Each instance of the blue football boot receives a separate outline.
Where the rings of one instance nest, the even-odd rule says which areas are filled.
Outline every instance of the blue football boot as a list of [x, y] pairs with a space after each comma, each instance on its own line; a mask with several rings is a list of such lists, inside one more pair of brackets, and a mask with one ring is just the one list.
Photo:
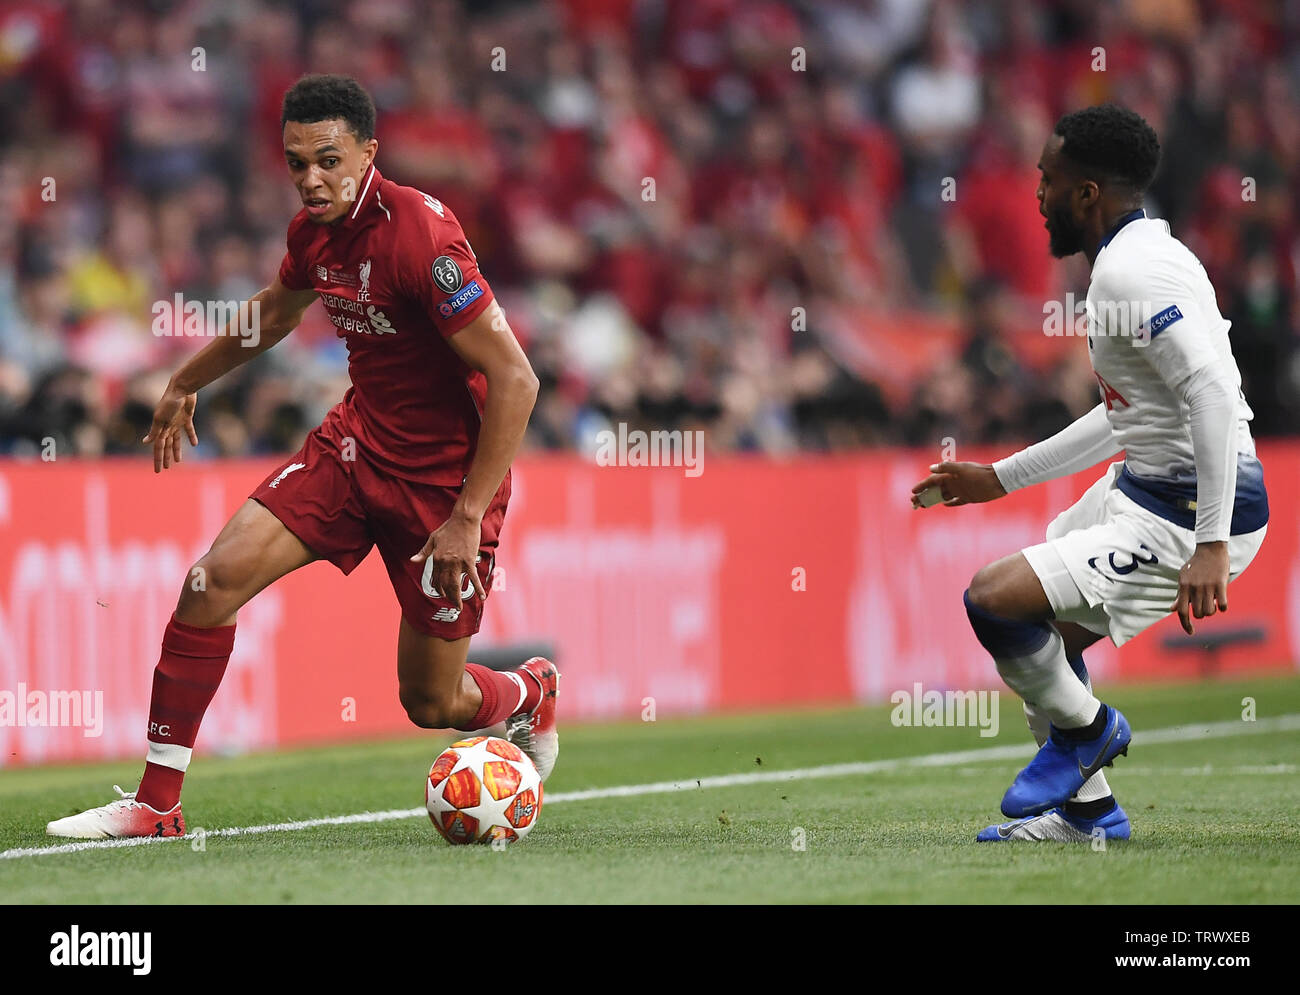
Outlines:
[[1067, 814], [1063, 808], [1054, 808], [1045, 813], [987, 827], [977, 835], [976, 840], [986, 842], [1034, 841], [1088, 843], [1099, 835], [1108, 840], [1129, 840], [1132, 830], [1127, 815], [1117, 802], [1110, 810], [1097, 818], [1087, 819]]
[[1047, 740], [1030, 763], [1018, 774], [1002, 800], [1001, 810], [1008, 818], [1015, 819], [1039, 814], [1062, 804], [1075, 795], [1089, 778], [1104, 767], [1112, 764], [1115, 756], [1126, 755], [1131, 736], [1129, 724], [1120, 711], [1114, 707], [1102, 706], [1107, 710], [1105, 726], [1099, 737], [1087, 740], [1068, 740], [1054, 724]]

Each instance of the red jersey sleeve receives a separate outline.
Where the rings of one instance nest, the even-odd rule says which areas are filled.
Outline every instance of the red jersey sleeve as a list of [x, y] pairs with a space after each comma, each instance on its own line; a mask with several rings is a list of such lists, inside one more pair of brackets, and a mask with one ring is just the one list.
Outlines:
[[306, 239], [304, 235], [303, 218], [295, 217], [290, 223], [286, 239], [287, 251], [280, 266], [278, 277], [280, 283], [288, 289], [298, 291], [312, 289], [313, 285], [309, 276], [309, 267], [305, 257]]
[[418, 223], [412, 227], [411, 243], [403, 247], [406, 260], [409, 289], [433, 324], [444, 337], [450, 337], [469, 324], [486, 310], [494, 299], [493, 292], [479, 269], [476, 257], [459, 223], [449, 209], [433, 198], [426, 195], [419, 209]]

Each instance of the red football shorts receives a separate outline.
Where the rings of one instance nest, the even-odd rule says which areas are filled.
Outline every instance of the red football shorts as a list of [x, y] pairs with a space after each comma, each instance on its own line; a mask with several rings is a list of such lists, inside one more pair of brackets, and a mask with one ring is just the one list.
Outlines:
[[[249, 496], [265, 506], [318, 557], [329, 561], [347, 575], [366, 557], [372, 546], [378, 546], [406, 621], [419, 632], [452, 641], [478, 632], [484, 605], [466, 577], [460, 611], [433, 587], [429, 576], [432, 560], [417, 564], [408, 559], [422, 549], [430, 534], [447, 520], [458, 497], [459, 488], [415, 482], [376, 470], [353, 443], [343, 442], [351, 436], [336, 408], [307, 438], [299, 451], [269, 476]], [[495, 553], [510, 491], [510, 477], [508, 473], [483, 519], [477, 568], [484, 591], [489, 591]]]

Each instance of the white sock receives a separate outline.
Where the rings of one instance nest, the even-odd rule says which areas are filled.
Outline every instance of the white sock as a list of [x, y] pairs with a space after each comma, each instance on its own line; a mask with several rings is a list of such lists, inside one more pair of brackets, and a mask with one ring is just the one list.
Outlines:
[[1082, 684], [1069, 665], [1060, 633], [1050, 626], [1048, 639], [1039, 649], [1026, 656], [1012, 658], [995, 656], [994, 660], [999, 673], [1008, 686], [1028, 704], [1035, 706], [1058, 728], [1080, 728], [1088, 725], [1095, 719], [1101, 703], [1092, 694], [1089, 686]]
[[516, 705], [510, 714], [512, 716], [518, 713], [522, 707], [527, 695], [527, 689], [521, 676], [512, 671], [508, 671], [503, 674], [518, 686], [519, 692], [519, 696]]

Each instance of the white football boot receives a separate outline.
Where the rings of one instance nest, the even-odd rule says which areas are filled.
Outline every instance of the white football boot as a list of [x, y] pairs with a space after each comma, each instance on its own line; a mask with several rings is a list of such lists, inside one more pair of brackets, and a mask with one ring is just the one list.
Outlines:
[[1116, 803], [1104, 815], [1091, 819], [1068, 815], [1060, 808], [1054, 808], [1045, 813], [987, 827], [977, 835], [977, 842], [1011, 842], [1015, 841], [1087, 843], [1097, 838], [1127, 841], [1131, 835], [1131, 827], [1125, 811]]
[[48, 823], [46, 829], [48, 835], [67, 838], [92, 839], [135, 837], [172, 837], [185, 835], [185, 825], [180, 803], [164, 813], [135, 800], [135, 792], [125, 792], [117, 785], [113, 785], [120, 797], [108, 804]]

